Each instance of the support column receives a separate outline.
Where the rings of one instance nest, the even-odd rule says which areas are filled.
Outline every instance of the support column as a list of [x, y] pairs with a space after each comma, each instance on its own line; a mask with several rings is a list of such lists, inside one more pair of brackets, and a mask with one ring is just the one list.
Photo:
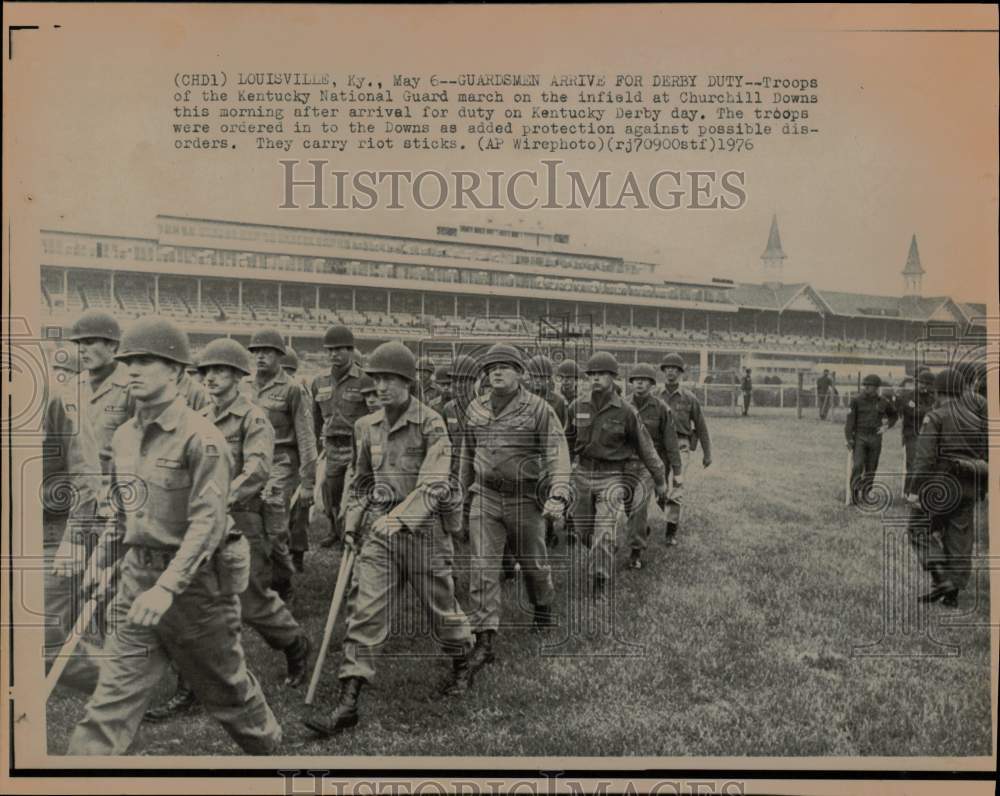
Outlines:
[[319, 285], [316, 285], [315, 290], [315, 310], [318, 317], [320, 310], [320, 289]]
[[[154, 312], [158, 314], [160, 310], [159, 295], [159, 274], [154, 275]], [[200, 279], [199, 282], [200, 285]]]
[[703, 384], [707, 372], [709, 367], [709, 356], [707, 347], [699, 350], [699, 383]]
[[656, 327], [658, 331], [662, 329], [661, 318], [661, 313], [659, 307], [656, 310]]
[[[454, 305], [453, 316], [457, 318], [459, 315], [459, 299], [458, 294], [455, 294], [453, 298], [454, 300]], [[487, 318], [488, 316], [488, 298], [487, 300]]]
[[112, 310], [113, 311], [117, 303], [115, 293], [115, 272], [110, 270], [109, 275], [109, 283], [110, 299]]
[[351, 308], [352, 312], [356, 312], [356, 288], [352, 288], [351, 295]]
[[196, 280], [196, 290], [197, 314], [200, 316], [202, 313], [202, 281], [200, 278]]
[[[489, 296], [486, 297], [485, 316], [488, 320], [490, 316], [490, 301]], [[457, 295], [456, 297], [456, 308], [455, 315], [458, 316], [457, 301]]]
[[825, 338], [825, 314], [821, 316], [821, 336], [824, 340]]
[[521, 316], [520, 305], [520, 299], [516, 297], [515, 302], [515, 314], [518, 318], [519, 317]]
[[386, 293], [386, 314], [391, 314], [392, 311], [391, 306], [391, 292], [387, 290]]
[[630, 304], [629, 309], [629, 320], [630, 328], [634, 328], [635, 323], [634, 318], [634, 306]]
[[685, 319], [684, 312], [685, 311], [681, 310], [681, 332], [683, 333], [685, 330]]
[[421, 291], [420, 298], [420, 312], [422, 316], [426, 314], [425, 309], [425, 293]]
[[281, 318], [282, 300], [282, 283], [278, 282], [277, 287], [277, 297], [278, 315], [279, 319]]
[[779, 311], [777, 319], [777, 334], [780, 335], [781, 333], [781, 314]]
[[239, 318], [243, 318], [243, 304], [242, 300], [243, 286], [242, 280], [238, 280], [238, 310], [237, 314]]

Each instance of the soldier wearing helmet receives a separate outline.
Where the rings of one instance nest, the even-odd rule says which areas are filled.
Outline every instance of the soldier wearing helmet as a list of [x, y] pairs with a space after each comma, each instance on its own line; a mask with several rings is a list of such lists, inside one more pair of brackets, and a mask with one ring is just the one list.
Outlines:
[[909, 494], [912, 490], [912, 473], [914, 465], [917, 443], [917, 437], [927, 412], [933, 407], [934, 397], [933, 387], [935, 378], [928, 368], [920, 367], [917, 372], [913, 388], [901, 391], [895, 398], [895, 406], [898, 412], [902, 435], [902, 442], [905, 452], [906, 475], [904, 480], [903, 495]]
[[294, 559], [289, 547], [291, 501], [294, 493], [298, 490], [298, 507], [307, 507], [312, 503], [316, 468], [316, 439], [308, 393], [280, 367], [280, 360], [286, 353], [284, 339], [278, 330], [264, 329], [254, 333], [247, 347], [255, 357], [256, 373], [250, 384], [251, 400], [265, 412], [275, 431], [275, 449], [270, 479], [263, 492], [265, 521], [272, 546], [273, 587], [287, 604], [291, 598], [293, 573], [302, 568], [304, 553], [309, 540], [298, 538], [291, 543], [295, 552]]
[[378, 409], [380, 405], [378, 398], [376, 385], [371, 377], [365, 374], [360, 381], [359, 386], [359, 390], [365, 401], [368, 415]]
[[433, 382], [435, 367], [433, 360], [428, 356], [423, 356], [416, 362], [416, 371], [417, 377], [411, 389], [418, 400], [430, 407], [440, 396], [440, 392]]
[[856, 505], [867, 499], [878, 466], [882, 445], [882, 434], [896, 424], [898, 413], [893, 403], [878, 394], [882, 383], [879, 376], [872, 374], [863, 379], [861, 393], [852, 398], [845, 424], [845, 435], [848, 449], [852, 451], [851, 502]]
[[559, 392], [554, 389], [552, 380], [553, 374], [553, 364], [551, 359], [543, 354], [538, 354], [530, 359], [527, 364], [527, 372], [529, 379], [529, 389], [548, 403], [552, 407], [560, 421], [561, 425], [565, 426], [568, 402]]
[[490, 386], [489, 395], [473, 399], [466, 413], [459, 477], [464, 493], [472, 494], [469, 519], [473, 574], [470, 585], [470, 619], [477, 642], [471, 658], [473, 671], [494, 660], [493, 640], [500, 626], [502, 569], [500, 563], [507, 545], [520, 567], [534, 612], [534, 627], [542, 629], [554, 624], [551, 607], [554, 591], [545, 539], [545, 517], [562, 518], [569, 504], [569, 456], [561, 423], [550, 405], [520, 383], [525, 366], [521, 352], [512, 346], [498, 343], [490, 348], [478, 363]]
[[442, 417], [410, 394], [410, 387], [416, 376], [414, 355], [399, 341], [382, 344], [372, 353], [365, 370], [375, 382], [382, 406], [378, 411], [357, 420], [357, 447], [353, 477], [348, 489], [345, 516], [345, 547], [361, 546], [352, 578], [352, 596], [347, 618], [343, 661], [339, 671], [341, 687], [337, 706], [329, 716], [313, 713], [304, 719], [307, 727], [326, 737], [358, 724], [358, 698], [365, 684], [373, 678], [376, 648], [385, 641], [391, 625], [390, 607], [396, 603], [395, 590], [411, 582], [441, 647], [452, 659], [452, 672], [440, 689], [442, 694], [462, 694], [471, 686], [472, 674], [468, 661], [471, 639], [468, 621], [457, 601], [451, 567], [454, 550], [451, 535], [458, 525], [449, 476], [448, 437]]
[[330, 361], [330, 370], [315, 377], [310, 387], [315, 433], [324, 458], [321, 486], [323, 507], [332, 529], [330, 535], [319, 543], [325, 547], [333, 546], [341, 537], [340, 521], [346, 476], [353, 454], [355, 422], [369, 411], [360, 390], [360, 383], [364, 374], [361, 368], [354, 360], [354, 335], [346, 326], [336, 325], [328, 329], [324, 338], [324, 345]]
[[590, 395], [582, 395], [570, 405], [568, 426], [575, 443], [574, 453], [577, 464], [573, 474], [573, 483], [576, 499], [574, 518], [577, 530], [590, 540], [589, 574], [592, 579], [594, 600], [606, 609], [608, 602], [608, 583], [612, 579], [619, 532], [623, 526], [630, 493], [627, 475], [629, 458], [637, 457], [651, 474], [657, 500], [663, 505], [667, 497], [666, 471], [647, 430], [633, 406], [614, 391], [614, 381], [619, 371], [617, 360], [609, 352], [597, 352], [586, 362], [585, 371], [590, 382]]
[[820, 420], [826, 420], [834, 398], [838, 393], [835, 383], [828, 369], [824, 369], [823, 374], [817, 379], [816, 384], [817, 403]]
[[451, 400], [451, 391], [452, 383], [450, 366], [440, 366], [435, 369], [433, 380], [433, 385], [437, 391], [437, 395], [429, 404], [434, 410], [440, 413], [446, 403]]
[[[120, 326], [110, 314], [97, 310], [87, 310], [74, 323], [68, 337], [75, 345], [81, 372], [68, 380], [62, 389], [54, 390], [43, 415], [43, 427], [47, 449], [60, 451], [55, 461], [50, 464], [46, 482], [51, 485], [50, 494], [71, 494], [65, 527], [57, 537], [47, 526], [44, 542], [45, 555], [50, 567], [45, 576], [45, 601], [47, 618], [45, 634], [47, 652], [54, 655], [68, 638], [76, 619], [75, 608], [83, 603], [78, 596], [83, 569], [103, 528], [103, 518], [110, 515], [105, 479], [109, 466], [107, 456], [114, 432], [131, 416], [135, 406], [128, 393], [128, 376], [125, 366], [115, 360], [121, 337]], [[60, 683], [90, 693], [97, 679], [97, 664], [94, 655], [101, 643], [100, 634], [89, 634], [81, 642], [61, 678]]]
[[[699, 402], [693, 392], [680, 384], [680, 378], [685, 369], [684, 359], [677, 353], [667, 353], [660, 366], [665, 382], [660, 398], [670, 407], [673, 414], [683, 465], [683, 472], [690, 475], [689, 464], [690, 457], [700, 442], [703, 452], [702, 461], [704, 469], [712, 464], [710, 437], [706, 421]], [[665, 542], [674, 546], [679, 529], [684, 497], [684, 486], [674, 483], [671, 489], [667, 504]]]
[[[273, 754], [282, 734], [256, 679], [247, 669], [240, 633], [239, 577], [232, 564], [245, 541], [227, 517], [232, 468], [228, 445], [221, 431], [205, 417], [187, 406], [177, 391], [177, 375], [191, 359], [186, 334], [170, 321], [155, 316], [137, 321], [123, 336], [116, 358], [124, 363], [137, 406], [136, 415], [113, 434], [111, 476], [117, 521], [108, 528], [95, 553], [98, 567], [111, 566], [124, 545], [120, 585], [108, 610], [109, 623], [116, 629], [105, 641], [98, 683], [70, 739], [68, 755], [119, 755], [127, 753], [143, 714], [169, 661], [173, 660], [201, 703], [247, 754]], [[132, 504], [129, 496], [143, 495]]]
[[[467, 432], [466, 418], [469, 405], [475, 397], [475, 384], [480, 371], [476, 358], [466, 354], [458, 354], [449, 368], [452, 391], [450, 400], [443, 405], [440, 412], [445, 422], [450, 442], [450, 473], [457, 484], [459, 476], [461, 453], [464, 437]], [[471, 495], [466, 495], [463, 508], [462, 526], [458, 536], [462, 541], [469, 541], [469, 513], [471, 505]]]
[[[238, 531], [243, 534], [249, 545], [251, 562], [247, 589], [240, 594], [241, 614], [243, 623], [257, 630], [271, 648], [284, 651], [287, 667], [286, 685], [297, 687], [305, 676], [309, 644], [301, 628], [277, 593], [271, 587], [270, 543], [265, 531], [261, 493], [267, 481], [273, 459], [274, 431], [264, 412], [240, 392], [240, 380], [251, 375], [252, 367], [250, 353], [236, 340], [221, 338], [210, 342], [197, 357], [197, 367], [213, 403], [201, 412], [226, 438], [234, 464], [227, 507]], [[179, 679], [177, 691], [163, 704], [147, 711], [146, 720], [164, 721], [188, 709], [195, 703], [193, 691], [183, 679]]]
[[559, 382], [559, 391], [568, 406], [577, 396], [579, 374], [577, 364], [573, 359], [563, 359], [559, 364], [557, 371], [557, 375]]
[[[656, 374], [652, 365], [641, 363], [633, 368], [628, 378], [632, 391], [624, 401], [634, 408], [648, 432], [658, 454], [672, 480], [674, 488], [682, 487], [682, 469], [683, 465], [672, 412], [666, 404], [652, 393], [656, 382]], [[636, 456], [629, 461], [628, 471], [634, 478], [633, 496], [628, 513], [628, 539], [630, 550], [630, 568], [642, 569], [642, 553], [645, 549], [650, 531], [647, 523], [650, 500], [653, 496], [653, 480], [648, 471]]]
[[988, 418], [981, 404], [968, 395], [965, 375], [954, 368], [937, 373], [934, 381], [935, 403], [925, 416], [917, 441], [917, 449], [907, 500], [911, 508], [908, 532], [922, 566], [931, 575], [932, 589], [920, 597], [921, 602], [939, 602], [946, 607], [958, 608], [959, 593], [968, 585], [971, 574], [971, 560], [976, 532], [977, 502], [985, 492], [988, 475]]

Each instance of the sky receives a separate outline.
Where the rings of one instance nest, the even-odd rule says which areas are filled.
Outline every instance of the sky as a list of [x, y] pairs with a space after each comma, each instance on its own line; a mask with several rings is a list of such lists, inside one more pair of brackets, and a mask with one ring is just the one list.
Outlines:
[[[34, 20], [40, 30], [18, 32], [6, 77], [5, 147], [14, 172], [6, 176], [8, 204], [29, 236], [38, 226], [116, 234], [152, 234], [157, 213], [400, 234], [430, 235], [438, 224], [505, 223], [568, 233], [576, 247], [662, 264], [665, 274], [756, 281], [771, 218], [776, 213], [787, 258], [783, 281], [808, 281], [820, 288], [899, 295], [910, 238], [916, 233], [925, 270], [924, 293], [977, 302], [996, 298], [997, 228], [997, 33], [878, 32], [887, 29], [996, 29], [996, 9], [989, 6], [851, 7], [543, 6], [509, 8], [189, 6], [40, 8], [28, 5], [7, 8], [8, 16]], [[709, 156], [694, 152], [603, 156], [563, 155], [568, 167], [592, 174], [602, 169], [648, 176], [660, 170], [742, 170], [748, 201], [739, 211], [401, 211], [280, 210], [280, 155], [242, 146], [227, 152], [176, 152], [171, 131], [175, 73], [221, 70], [363, 73], [387, 80], [395, 73], [474, 72], [732, 74], [817, 78], [820, 101], [811, 111], [818, 134], [760, 140], [752, 153]], [[360, 152], [324, 156], [332, 169], [538, 169], [539, 154], [466, 152], [446, 155]]]

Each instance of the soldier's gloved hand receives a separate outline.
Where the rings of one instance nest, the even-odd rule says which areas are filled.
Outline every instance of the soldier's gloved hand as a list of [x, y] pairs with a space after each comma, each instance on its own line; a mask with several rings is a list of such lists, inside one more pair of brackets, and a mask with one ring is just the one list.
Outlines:
[[[665, 510], [668, 499], [668, 489], [666, 483], [654, 485], [657, 503], [661, 510]], [[675, 478], [675, 484], [677, 483]]]
[[149, 627], [156, 626], [172, 605], [174, 597], [173, 593], [157, 584], [137, 597], [130, 608], [127, 618], [131, 623], [141, 626]]
[[63, 539], [52, 562], [52, 573], [57, 576], [64, 577], [71, 577], [78, 574], [84, 570], [87, 555], [86, 548], [83, 544]]

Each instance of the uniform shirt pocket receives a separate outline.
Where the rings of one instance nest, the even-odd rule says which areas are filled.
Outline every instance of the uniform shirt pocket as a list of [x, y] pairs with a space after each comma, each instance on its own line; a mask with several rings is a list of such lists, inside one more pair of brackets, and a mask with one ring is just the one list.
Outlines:
[[153, 467], [147, 468], [143, 474], [148, 490], [147, 502], [149, 515], [169, 529], [181, 532], [187, 527], [192, 477], [190, 471], [180, 462], [164, 459], [157, 459]]

